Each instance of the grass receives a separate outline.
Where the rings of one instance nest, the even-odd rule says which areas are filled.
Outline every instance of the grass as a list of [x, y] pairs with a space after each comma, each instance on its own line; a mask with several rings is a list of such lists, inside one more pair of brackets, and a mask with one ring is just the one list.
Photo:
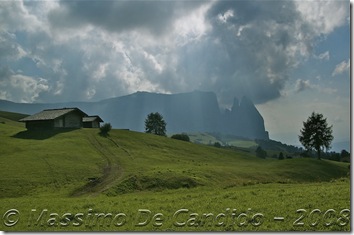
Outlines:
[[[311, 227], [307, 221], [304, 226], [294, 227], [293, 223], [299, 215], [295, 210], [303, 208], [309, 214], [311, 210], [318, 208], [323, 212], [329, 209], [336, 210], [337, 220], [346, 215], [339, 215], [340, 211], [350, 207], [350, 187], [348, 164], [324, 160], [306, 159], [288, 159], [280, 161], [272, 159], [260, 159], [250, 153], [195, 144], [154, 135], [122, 130], [112, 130], [107, 137], [100, 136], [97, 129], [86, 129], [32, 133], [26, 131], [23, 124], [0, 117], [0, 134], [1, 138], [0, 147], [0, 213], [4, 214], [7, 210], [15, 208], [21, 212], [21, 220], [16, 226], [8, 227], [1, 224], [0, 229], [8, 231], [97, 231], [101, 230], [144, 231], [225, 231], [229, 230], [244, 231], [312, 231], [325, 230], [348, 231], [351, 226], [327, 226], [323, 224]], [[185, 221], [190, 213], [222, 213], [228, 208], [235, 208], [239, 212], [259, 212], [265, 215], [263, 225], [238, 227], [233, 224], [204, 226], [196, 225], [174, 226], [173, 212], [186, 207], [190, 211], [181, 214], [181, 219]], [[37, 218], [43, 209], [48, 209], [48, 213], [57, 213], [61, 217], [65, 212], [91, 214], [95, 212], [114, 213], [124, 212], [127, 216], [127, 223], [119, 227], [114, 226], [84, 225], [50, 226], [45, 218], [42, 226], [26, 225], [31, 216]], [[139, 209], [148, 209], [154, 213], [162, 213], [166, 217], [161, 226], [154, 226], [150, 223], [144, 226], [136, 226]], [[285, 222], [274, 222], [274, 216], [286, 216]], [[32, 208], [37, 210], [31, 214]], [[63, 222], [65, 218], [57, 218]], [[309, 219], [308, 214], [304, 221]]]
[[[20, 230], [33, 231], [350, 231], [350, 224], [346, 218], [349, 214], [343, 210], [350, 208], [350, 198], [349, 181], [345, 178], [343, 181], [331, 182], [294, 184], [268, 184], [230, 187], [226, 189], [199, 187], [188, 189], [184, 188], [157, 192], [147, 191], [123, 194], [118, 197], [108, 197], [102, 194], [95, 197], [87, 197], [73, 198], [40, 196], [19, 198], [7, 198], [0, 201], [8, 208], [17, 208], [22, 218], [17, 225], [6, 229], [8, 231]], [[263, 216], [259, 218], [260, 226], [252, 225], [252, 217], [259, 213]], [[76, 221], [73, 216], [82, 213], [82, 222], [74, 225]], [[70, 213], [72, 220], [68, 223], [63, 218], [65, 213]], [[330, 209], [336, 210], [331, 217], [323, 215]], [[112, 218], [121, 213], [125, 215], [124, 219], [118, 220]], [[219, 220], [215, 217], [221, 213], [225, 214], [225, 219]], [[107, 216], [110, 212], [113, 217], [102, 218], [97, 215], [101, 213]], [[275, 221], [273, 217], [284, 217], [284, 221]], [[319, 209], [322, 212], [309, 216], [315, 209]], [[47, 213], [40, 217], [41, 212], [46, 209]], [[155, 215], [160, 213], [162, 215], [153, 219]], [[210, 216], [205, 220], [205, 214]], [[160, 217], [163, 221], [155, 220]], [[247, 216], [240, 216], [243, 212]], [[304, 218], [298, 221], [303, 214]], [[121, 221], [122, 225], [116, 226]], [[303, 209], [301, 213], [296, 211]], [[54, 222], [49, 219], [55, 218]]]
[[17, 121], [23, 118], [28, 116], [27, 114], [23, 114], [10, 112], [2, 111], [0, 109], [0, 117], [14, 121]]

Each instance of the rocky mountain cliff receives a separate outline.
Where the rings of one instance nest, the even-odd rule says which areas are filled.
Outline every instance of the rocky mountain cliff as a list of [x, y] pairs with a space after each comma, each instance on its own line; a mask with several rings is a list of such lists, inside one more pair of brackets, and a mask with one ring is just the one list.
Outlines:
[[[233, 107], [232, 105], [231, 111], [226, 109], [222, 116], [223, 124], [221, 128], [221, 132], [229, 134], [241, 136], [253, 139], [269, 139], [268, 133], [269, 132], [265, 131], [264, 120], [263, 118], [256, 108], [252, 101], [247, 98], [248, 97], [243, 97], [240, 102], [237, 98], [234, 98]], [[240, 135], [240, 133], [245, 133], [244, 135]]]
[[175, 94], [162, 94], [143, 92], [134, 93], [130, 95], [94, 102], [44, 103], [27, 104], [4, 101], [0, 101], [0, 110], [14, 112], [33, 114], [44, 109], [52, 108], [77, 107], [90, 115], [99, 115], [106, 122], [110, 122], [114, 128], [120, 128], [129, 129], [137, 131], [144, 131], [144, 121], [147, 115], [152, 112], [158, 112], [162, 114], [167, 123], [167, 133], [194, 132], [219, 132], [252, 139], [268, 139], [268, 132], [265, 130], [263, 118], [249, 98], [244, 97], [239, 101], [235, 98], [232, 108], [229, 110], [221, 111], [218, 104], [216, 95], [212, 92], [206, 92], [194, 91], [194, 92]]

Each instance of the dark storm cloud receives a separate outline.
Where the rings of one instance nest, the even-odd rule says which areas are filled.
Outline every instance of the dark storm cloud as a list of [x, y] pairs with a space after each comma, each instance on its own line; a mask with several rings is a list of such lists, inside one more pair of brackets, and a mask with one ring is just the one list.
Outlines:
[[101, 27], [109, 31], [118, 32], [133, 30], [145, 30], [153, 34], [160, 35], [168, 30], [175, 18], [177, 18], [191, 11], [203, 3], [200, 1], [102, 1], [61, 1], [61, 8], [52, 11], [49, 15], [50, 22], [55, 26], [60, 27], [76, 27], [80, 25], [90, 24], [96, 26]]
[[257, 103], [262, 103], [277, 98], [281, 95], [281, 91], [288, 77], [289, 72], [296, 64], [296, 54], [300, 54], [294, 48], [304, 47], [306, 52], [310, 47], [311, 40], [306, 41], [304, 37], [298, 37], [299, 33], [305, 36], [310, 35], [310, 32], [305, 30], [306, 25], [301, 19], [299, 14], [295, 9], [293, 2], [287, 1], [219, 1], [212, 6], [209, 10], [206, 17], [212, 26], [212, 30], [206, 43], [204, 50], [210, 50], [212, 59], [206, 61], [206, 74], [214, 74], [215, 82], [209, 85], [217, 89], [224, 99], [233, 95], [238, 96], [246, 95], [250, 97]]

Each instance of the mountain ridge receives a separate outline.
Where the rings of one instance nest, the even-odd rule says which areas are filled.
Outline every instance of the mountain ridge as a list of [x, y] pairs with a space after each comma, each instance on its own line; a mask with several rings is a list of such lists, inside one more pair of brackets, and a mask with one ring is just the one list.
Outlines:
[[137, 92], [123, 96], [110, 98], [95, 102], [77, 102], [55, 103], [17, 103], [0, 99], [0, 110], [12, 112], [17, 112], [31, 114], [37, 113], [44, 109], [70, 107], [77, 107], [90, 115], [99, 115], [106, 122], [110, 122], [114, 128], [129, 129], [136, 131], [144, 131], [144, 121], [147, 115], [152, 112], [157, 112], [161, 113], [167, 123], [167, 133], [190, 132], [200, 131], [203, 132], [218, 132], [235, 135], [252, 139], [269, 139], [268, 132], [265, 130], [263, 118], [256, 108], [252, 101], [245, 96], [239, 101], [235, 98], [234, 103], [231, 109], [221, 110], [215, 92], [205, 91], [194, 91], [184, 93], [172, 94], [168, 94], [145, 92]]

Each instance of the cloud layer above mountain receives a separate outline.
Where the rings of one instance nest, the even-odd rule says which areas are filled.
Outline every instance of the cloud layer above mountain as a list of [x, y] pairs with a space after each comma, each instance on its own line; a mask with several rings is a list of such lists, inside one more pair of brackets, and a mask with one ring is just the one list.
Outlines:
[[[338, 28], [348, 24], [349, 6], [348, 1], [33, 1], [0, 1], [0, 98], [21, 102], [48, 102], [97, 100], [124, 95], [137, 91], [146, 91], [166, 93], [173, 93], [199, 90], [214, 91], [222, 104], [231, 104], [234, 96], [248, 95], [254, 102], [259, 104], [279, 98], [283, 93], [293, 71], [308, 60], [315, 57], [319, 60], [330, 60], [330, 53], [325, 51], [316, 56], [316, 46]], [[333, 76], [343, 74], [349, 67], [349, 61], [346, 57], [342, 63], [332, 69]], [[295, 79], [297, 92], [311, 87], [310, 81]]]

